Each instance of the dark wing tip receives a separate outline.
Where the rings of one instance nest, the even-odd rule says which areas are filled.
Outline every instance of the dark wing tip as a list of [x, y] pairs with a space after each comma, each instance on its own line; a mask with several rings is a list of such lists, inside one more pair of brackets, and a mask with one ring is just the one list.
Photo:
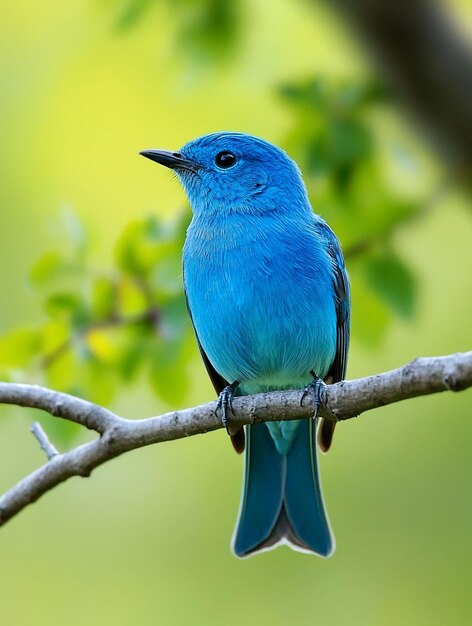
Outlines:
[[318, 444], [320, 448], [324, 453], [328, 452], [331, 446], [335, 430], [336, 422], [332, 420], [321, 419], [321, 422], [317, 434]]
[[241, 428], [233, 434], [230, 435], [233, 447], [238, 454], [244, 453], [245, 445], [245, 437], [244, 430], [245, 429]]

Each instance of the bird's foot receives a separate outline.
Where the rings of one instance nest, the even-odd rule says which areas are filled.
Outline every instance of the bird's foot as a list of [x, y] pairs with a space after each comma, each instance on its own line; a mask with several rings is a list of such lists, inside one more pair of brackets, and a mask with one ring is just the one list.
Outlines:
[[308, 394], [313, 393], [313, 400], [314, 412], [313, 419], [316, 419], [318, 416], [319, 409], [325, 402], [325, 391], [326, 385], [322, 379], [312, 370], [310, 373], [313, 378], [312, 382], [305, 387], [300, 402], [300, 406], [303, 406], [304, 400]]
[[233, 403], [234, 393], [238, 383], [237, 382], [226, 386], [220, 393], [218, 398], [216, 410], [215, 412], [217, 416], [221, 417], [221, 421], [226, 430], [230, 434], [228, 429], [229, 415], [229, 410], [234, 416]]

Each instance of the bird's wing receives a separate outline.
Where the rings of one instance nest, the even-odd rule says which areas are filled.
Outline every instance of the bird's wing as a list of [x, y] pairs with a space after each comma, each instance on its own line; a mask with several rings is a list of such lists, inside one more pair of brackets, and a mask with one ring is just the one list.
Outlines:
[[[217, 394], [220, 394], [230, 383], [223, 378], [216, 370], [211, 363], [201, 344], [193, 319], [186, 291], [184, 286], [184, 291], [186, 299], [187, 309], [191, 320], [200, 354], [204, 363], [208, 374]], [[233, 433], [230, 433], [231, 441], [235, 450], [239, 454], [243, 452], [245, 447], [245, 437], [243, 428], [240, 428]]]
[[[337, 337], [335, 357], [326, 378], [327, 382], [332, 383], [339, 382], [345, 378], [350, 337], [350, 295], [349, 282], [339, 241], [333, 232], [323, 220], [319, 219], [317, 223], [318, 232], [324, 240], [333, 263], [333, 283], [335, 294], [335, 300], [337, 323]], [[321, 449], [326, 453], [331, 445], [334, 432], [335, 422], [331, 420], [321, 420], [318, 435], [318, 442]]]

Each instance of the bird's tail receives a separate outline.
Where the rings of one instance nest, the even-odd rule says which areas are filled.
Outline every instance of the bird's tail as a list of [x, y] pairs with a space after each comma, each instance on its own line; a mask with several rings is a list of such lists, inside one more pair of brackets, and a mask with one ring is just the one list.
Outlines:
[[293, 443], [288, 453], [284, 455], [278, 452], [266, 424], [258, 424], [247, 427], [247, 439], [244, 482], [239, 516], [233, 539], [233, 550], [238, 557], [245, 557], [257, 552], [270, 549], [281, 543], [285, 543], [297, 550], [315, 553], [326, 558], [334, 552], [334, 540], [323, 503], [316, 455], [315, 426], [313, 420], [305, 419], [300, 421]]

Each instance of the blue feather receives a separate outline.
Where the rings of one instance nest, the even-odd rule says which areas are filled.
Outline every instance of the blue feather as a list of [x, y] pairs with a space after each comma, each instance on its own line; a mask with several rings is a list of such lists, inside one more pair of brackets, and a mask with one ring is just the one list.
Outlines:
[[258, 424], [247, 428], [247, 436], [244, 479], [239, 518], [233, 539], [233, 550], [237, 556], [244, 556], [258, 548], [266, 542], [275, 526], [279, 517], [283, 501], [283, 496], [285, 477], [285, 457], [277, 453], [273, 441], [265, 424]]
[[315, 426], [313, 420], [303, 420], [301, 424], [288, 456], [284, 498], [288, 519], [296, 541], [295, 546], [311, 551], [325, 557], [330, 556], [334, 550], [334, 541], [323, 503], [316, 453], [316, 444], [314, 434]]
[[311, 552], [327, 557], [334, 551], [334, 541], [324, 507], [319, 478], [314, 437], [314, 425], [312, 420], [289, 422], [297, 425], [296, 435], [287, 454], [280, 454], [265, 423], [247, 427], [248, 431], [243, 488], [239, 517], [233, 538], [233, 550], [237, 556], [243, 557], [272, 548], [284, 543], [297, 550]]

